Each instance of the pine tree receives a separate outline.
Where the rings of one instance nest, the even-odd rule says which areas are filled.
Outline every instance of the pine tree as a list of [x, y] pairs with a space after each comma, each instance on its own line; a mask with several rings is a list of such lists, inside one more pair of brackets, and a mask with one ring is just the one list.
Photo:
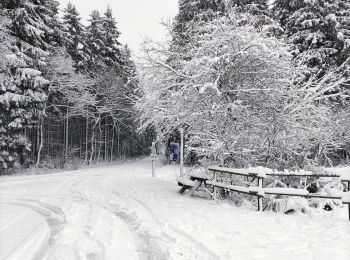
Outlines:
[[51, 28], [52, 28], [52, 32], [49, 36], [48, 41], [52, 45], [63, 45], [64, 41], [63, 37], [64, 37], [63, 27], [58, 17], [59, 9], [59, 2], [55, 0], [46, 0], [44, 4], [45, 9], [43, 7], [42, 14], [43, 22]]
[[21, 1], [21, 2], [15, 10], [14, 17], [12, 24], [12, 29], [16, 35], [24, 41], [34, 46], [39, 47], [43, 49], [47, 49], [47, 44], [45, 41], [48, 36], [52, 33], [52, 28], [47, 25], [44, 21], [49, 18], [48, 14], [47, 16], [48, 10], [45, 5], [46, 1], [44, 0], [40, 1]]
[[232, 7], [236, 7], [239, 10], [248, 12], [254, 15], [267, 14], [268, 12], [268, 0], [232, 0], [228, 2], [228, 6]]
[[105, 35], [103, 29], [103, 20], [98, 10], [93, 10], [90, 16], [89, 22], [90, 22], [89, 26], [87, 28], [86, 36], [87, 40], [86, 41], [90, 52], [88, 64], [90, 70], [95, 70], [99, 69], [102, 65], [101, 62], [101, 58], [102, 54], [105, 49], [105, 44], [106, 40]]
[[13, 9], [21, 7], [22, 5], [23, 0], [2, 0], [0, 3], [0, 7], [2, 7], [4, 9]]
[[52, 28], [46, 25], [44, 21], [46, 17], [45, 1], [36, 1], [7, 1], [3, 6], [7, 7], [6, 12], [2, 17], [1, 29], [0, 32], [6, 41], [0, 54], [3, 62], [1, 71], [0, 84], [0, 120], [1, 124], [0, 131], [0, 169], [7, 169], [13, 166], [14, 162], [18, 159], [23, 163], [25, 154], [30, 148], [30, 143], [26, 135], [26, 131], [37, 126], [38, 122], [44, 115], [44, 109], [47, 97], [47, 89], [49, 82], [43, 75], [42, 70], [46, 65], [47, 50], [49, 46], [48, 39], [52, 32]]
[[137, 71], [135, 63], [132, 59], [131, 55], [131, 51], [128, 46], [126, 44], [122, 50], [122, 56], [123, 60], [122, 63], [124, 64], [123, 71], [126, 76], [129, 79], [126, 81], [130, 82], [135, 81], [137, 75]]
[[341, 65], [344, 64], [343, 71], [345, 72], [346, 76], [350, 78], [350, 20], [350, 1], [344, 0], [338, 0], [328, 6], [329, 11], [327, 12], [334, 14], [337, 23], [336, 26], [337, 33], [337, 37], [339, 41], [338, 49], [339, 51], [337, 57], [337, 65]]
[[117, 23], [113, 15], [112, 10], [112, 9], [108, 6], [103, 18], [103, 23], [104, 43], [105, 47], [102, 56], [103, 54], [104, 61], [108, 66], [113, 67], [117, 67], [122, 65], [121, 55], [120, 48], [121, 45], [118, 39], [120, 35], [120, 33], [117, 27]]
[[[300, 85], [305, 85], [319, 84], [315, 82], [321, 81], [325, 84], [332, 86], [331, 82], [335, 82], [334, 87], [330, 88], [325, 94], [330, 97], [336, 103], [345, 101], [343, 95], [337, 95], [345, 91], [349, 91], [348, 85], [350, 80], [350, 58], [349, 37], [350, 13], [349, 9], [350, 5], [347, 0], [319, 0], [315, 1], [303, 0], [276, 0], [272, 9], [272, 13], [275, 19], [279, 21], [284, 30], [284, 36], [287, 42], [294, 46], [292, 53], [294, 57], [295, 64], [303, 69], [303, 76], [296, 79], [296, 83]], [[341, 80], [343, 82], [338, 84]]]
[[227, 12], [229, 12], [229, 9], [233, 9], [240, 13], [248, 13], [253, 15], [253, 21], [245, 21], [246, 24], [252, 25], [259, 31], [267, 35], [268, 36], [281, 37], [283, 31], [279, 24], [271, 18], [271, 15], [269, 9], [269, 0], [231, 0], [226, 3]]
[[220, 0], [179, 0], [179, 12], [175, 18], [172, 35], [175, 46], [186, 46], [190, 41], [193, 28], [193, 22], [198, 22], [199, 20], [206, 21], [212, 20], [216, 16], [224, 13], [225, 7], [224, 1]]
[[276, 0], [272, 11], [274, 18], [278, 20], [285, 31], [285, 36], [287, 41], [295, 45], [294, 55], [310, 69], [310, 73], [316, 73], [321, 70], [326, 71], [336, 63], [336, 57], [339, 53], [343, 41], [338, 36], [338, 27], [337, 19], [334, 8], [331, 7], [330, 3], [335, 1], [325, 0], [312, 1], [300, 0]]
[[181, 32], [183, 27], [189, 22], [200, 19], [210, 19], [214, 17], [210, 16], [218, 12], [223, 12], [225, 8], [224, 1], [220, 0], [179, 0], [179, 12], [175, 19], [176, 20], [176, 24]]
[[63, 22], [65, 26], [66, 37], [68, 41], [66, 45], [68, 53], [72, 56], [73, 60], [75, 60], [77, 64], [77, 69], [82, 69], [86, 66], [86, 62], [88, 59], [86, 44], [84, 36], [84, 28], [80, 21], [81, 19], [78, 12], [76, 8], [73, 4], [69, 3], [65, 9], [64, 8]]

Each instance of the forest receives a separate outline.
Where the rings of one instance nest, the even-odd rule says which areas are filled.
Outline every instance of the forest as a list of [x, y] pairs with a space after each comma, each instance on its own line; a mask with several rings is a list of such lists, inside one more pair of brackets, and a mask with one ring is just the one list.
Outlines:
[[117, 158], [141, 155], [148, 151], [149, 135], [138, 133], [136, 115], [134, 104], [137, 97], [136, 90], [138, 86], [136, 67], [128, 47], [119, 42], [120, 33], [118, 29], [116, 20], [110, 7], [102, 14], [96, 10], [91, 11], [87, 27], [83, 25], [78, 11], [74, 5], [69, 3], [62, 11], [63, 15], [59, 18], [59, 2], [52, 0], [2, 0], [0, 6], [1, 13], [0, 32], [1, 45], [0, 76], [0, 172], [7, 172], [11, 168], [32, 167], [63, 168], [68, 164], [75, 169], [81, 164], [91, 164], [100, 161], [111, 161]]
[[141, 54], [134, 58], [128, 46], [119, 42], [120, 32], [111, 7], [106, 7], [104, 14], [92, 9], [87, 25], [82, 24], [79, 12], [72, 3], [62, 8], [56, 0], [0, 0], [0, 173], [9, 173], [16, 169], [26, 167], [63, 168], [69, 165], [76, 168], [81, 164], [88, 164], [148, 154], [152, 141], [166, 142], [179, 140], [179, 128], [185, 130], [186, 156], [196, 163], [206, 165], [215, 163], [239, 167], [262, 166], [281, 169], [288, 168], [302, 168], [312, 165], [332, 166], [349, 163], [350, 149], [350, 1], [343, 0], [179, 0], [179, 12], [172, 21], [164, 24], [168, 31], [167, 42], [158, 42], [147, 38], [143, 41]]

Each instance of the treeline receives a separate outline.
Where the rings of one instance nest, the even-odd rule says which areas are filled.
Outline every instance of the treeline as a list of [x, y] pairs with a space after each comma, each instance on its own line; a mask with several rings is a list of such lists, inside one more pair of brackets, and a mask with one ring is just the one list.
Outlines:
[[179, 127], [185, 128], [187, 153], [205, 163], [217, 163], [241, 167], [259, 165], [276, 168], [295, 167], [304, 167], [311, 164], [330, 165], [349, 162], [350, 148], [350, 110], [349, 106], [350, 78], [350, 2], [346, 0], [273, 0], [179, 0], [179, 12], [172, 24], [168, 25], [170, 40], [164, 44], [146, 40], [143, 46], [144, 56], [140, 66], [140, 90], [143, 94], [137, 104], [144, 130], [153, 125], [164, 139], [177, 136]]
[[92, 10], [87, 26], [82, 25], [80, 16], [75, 6], [69, 3], [63, 10], [63, 17], [59, 18], [59, 2], [54, 0], [2, 0], [0, 4], [0, 151], [0, 172], [5, 172], [17, 165], [44, 167], [63, 167], [68, 163], [78, 164], [83, 161], [88, 164], [94, 163], [101, 160], [110, 161], [118, 157], [142, 155], [148, 149], [151, 133], [140, 135], [136, 132], [136, 113], [134, 107], [138, 82], [135, 65], [131, 58], [130, 50], [119, 42], [120, 33], [111, 9], [108, 7], [103, 15], [96, 10]]

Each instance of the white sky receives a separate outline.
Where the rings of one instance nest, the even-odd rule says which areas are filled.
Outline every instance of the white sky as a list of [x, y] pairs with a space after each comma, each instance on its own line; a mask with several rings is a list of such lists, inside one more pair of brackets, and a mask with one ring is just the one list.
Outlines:
[[103, 14], [109, 4], [111, 7], [118, 24], [118, 27], [121, 33], [120, 41], [124, 44], [126, 43], [136, 54], [144, 36], [147, 36], [155, 40], [161, 40], [165, 39], [166, 31], [159, 23], [162, 19], [166, 20], [175, 16], [178, 10], [178, 0], [58, 0], [61, 4], [59, 9], [63, 10], [69, 1], [76, 6], [83, 20], [85, 25], [90, 13], [93, 9], [97, 9]]

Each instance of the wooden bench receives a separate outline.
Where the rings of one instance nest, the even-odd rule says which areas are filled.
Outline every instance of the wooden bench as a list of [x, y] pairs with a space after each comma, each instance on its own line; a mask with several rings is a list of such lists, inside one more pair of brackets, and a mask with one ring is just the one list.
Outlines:
[[204, 191], [212, 196], [212, 194], [206, 187], [206, 183], [209, 179], [208, 177], [204, 175], [194, 174], [189, 174], [188, 176], [189, 178], [184, 177], [180, 177], [177, 179], [178, 183], [179, 186], [183, 186], [182, 187], [179, 191], [179, 193], [183, 194], [186, 190], [190, 190], [189, 191], [188, 195], [191, 196], [193, 195], [195, 191], [196, 191], [200, 188]]

